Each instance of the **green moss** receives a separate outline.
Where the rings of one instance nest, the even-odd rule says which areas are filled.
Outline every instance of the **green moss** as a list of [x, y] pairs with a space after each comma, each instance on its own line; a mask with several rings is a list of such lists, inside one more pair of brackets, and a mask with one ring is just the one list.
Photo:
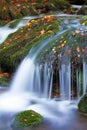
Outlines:
[[32, 20], [23, 27], [19, 29], [19, 30], [12, 34], [10, 34], [4, 43], [0, 45], [0, 64], [3, 69], [4, 66], [5, 70], [7, 68], [15, 69], [21, 61], [28, 53], [31, 48], [38, 45], [38, 44], [42, 43], [42, 41], [55, 34], [59, 31], [60, 24], [61, 24], [59, 20], [58, 20], [54, 17], [45, 16], [45, 17], [39, 19], [33, 20]]
[[32, 110], [27, 110], [22, 112], [21, 112], [16, 115], [12, 124], [12, 127], [16, 127], [14, 128], [19, 127], [32, 127], [36, 126], [42, 122], [43, 121], [43, 117], [38, 113]]
[[87, 94], [85, 94], [81, 99], [78, 104], [78, 109], [79, 111], [87, 114]]
[[[62, 34], [61, 35], [57, 35], [57, 37], [53, 39], [53, 38], [48, 41], [48, 45], [42, 50], [41, 51], [38, 55], [36, 61], [37, 59], [38, 63], [41, 63], [39, 64], [47, 62], [49, 65], [51, 60], [53, 64], [53, 62], [55, 62], [58, 64], [55, 66], [59, 67], [56, 69], [60, 68], [61, 61], [62, 62], [67, 63], [67, 58], [71, 59], [69, 60], [74, 64], [72, 65], [78, 67], [78, 65], [82, 65], [83, 61], [83, 53], [82, 51], [78, 52], [79, 51], [76, 51], [78, 47], [81, 50], [82, 50], [82, 47], [84, 52], [84, 48], [86, 47], [86, 43], [87, 35], [84, 35], [84, 37], [82, 36], [80, 31], [75, 29], [71, 29], [69, 30], [68, 30]], [[61, 56], [63, 60], [60, 60], [60, 53], [61, 55]], [[86, 58], [85, 56], [84, 61], [87, 61], [87, 57]], [[82, 80], [80, 83], [81, 87], [82, 85]], [[78, 53], [81, 56], [79, 57], [78, 58]], [[81, 95], [82, 91], [82, 89], [80, 92]], [[63, 59], [65, 58], [66, 60]], [[81, 76], [80, 78], [82, 79]], [[73, 35], [74, 34], [76, 35]]]
[[[69, 38], [70, 32], [71, 31], [67, 31], [61, 35], [58, 36], [54, 39], [49, 41], [49, 43], [38, 55], [36, 60], [39, 60], [40, 63], [40, 60], [43, 56], [44, 60], [48, 59], [46, 58], [51, 56], [49, 55], [51, 54], [55, 55], [53, 50], [56, 50], [54, 51], [58, 54], [62, 53], [63, 49], [62, 46], [60, 49], [59, 45], [60, 47], [62, 43], [59, 42], [62, 41], [67, 41], [68, 36]], [[67, 42], [66, 43], [67, 45]], [[53, 57], [54, 57], [54, 56], [53, 55]]]

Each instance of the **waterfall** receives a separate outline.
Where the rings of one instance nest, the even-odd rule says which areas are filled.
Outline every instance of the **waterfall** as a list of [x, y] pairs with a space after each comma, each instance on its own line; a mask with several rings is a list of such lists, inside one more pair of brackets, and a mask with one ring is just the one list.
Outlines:
[[43, 88], [44, 92], [43, 90], [43, 95], [46, 99], [46, 97], [50, 99], [51, 98], [52, 88], [53, 75], [52, 68], [49, 68], [46, 62], [44, 66], [43, 79]]
[[48, 70], [49, 72], [48, 67], [46, 62], [44, 66], [43, 79], [43, 88], [44, 92], [43, 90], [43, 96], [46, 96], [47, 98], [48, 94], [48, 88], [49, 78], [49, 74]]
[[[38, 96], [40, 96], [40, 95], [45, 98], [46, 98], [50, 97], [51, 95], [52, 85], [53, 75], [52, 68], [51, 64], [50, 66], [46, 63], [45, 63], [42, 68], [41, 66], [37, 64], [35, 66], [35, 61], [38, 55], [41, 51], [44, 48], [52, 41], [56, 38], [60, 36], [62, 34], [67, 31], [67, 29], [61, 32], [56, 34], [55, 36], [48, 39], [44, 41], [43, 41], [42, 45], [41, 43], [37, 45], [34, 49], [33, 47], [29, 53], [22, 62], [18, 69], [17, 70], [13, 78], [10, 89], [12, 91], [10, 92], [20, 93], [18, 92], [23, 93], [25, 90], [25, 93], [28, 89], [29, 91], [30, 92], [39, 93]], [[35, 51], [35, 55], [34, 53]], [[49, 95], [50, 93], [50, 96]]]
[[38, 95], [38, 97], [51, 98], [52, 87], [52, 83], [53, 75], [52, 68], [49, 68], [46, 62], [43, 67], [42, 67], [38, 65], [35, 66], [34, 63], [34, 61], [30, 59], [26, 59], [28, 58], [24, 59], [24, 60], [20, 66], [20, 67], [17, 72], [17, 76], [15, 77], [14, 75], [14, 79], [12, 83], [11, 84], [12, 87], [10, 91], [16, 93], [21, 93], [29, 91], [29, 92], [34, 93]]
[[70, 100], [71, 98], [71, 68], [70, 61], [68, 65], [64, 64], [62, 64], [60, 69], [59, 72], [60, 88], [60, 95], [62, 100]]
[[78, 68], [76, 71], [76, 75], [77, 87], [77, 97], [79, 100], [80, 94], [81, 87], [80, 84], [80, 70]]
[[[0, 109], [7, 109], [6, 106], [7, 106], [5, 103], [6, 101], [9, 105], [8, 106], [8, 110], [13, 109], [18, 110], [18, 108], [20, 109], [24, 109], [24, 107], [28, 104], [26, 103], [30, 103], [29, 101], [32, 99], [36, 100], [37, 98], [46, 99], [51, 99], [52, 95], [53, 83], [54, 70], [53, 65], [51, 62], [49, 64], [46, 60], [44, 64], [42, 62], [41, 66], [37, 61], [38, 54], [39, 56], [41, 52], [41, 51], [53, 42], [54, 42], [55, 39], [61, 36], [65, 33], [70, 29], [65, 29], [67, 30], [62, 31], [51, 37], [45, 40], [41, 43], [38, 43], [38, 45], [36, 47], [32, 48], [28, 55], [27, 55], [18, 68], [15, 74], [14, 75], [13, 79], [10, 86], [10, 91], [6, 93], [6, 95], [3, 94], [1, 98], [0, 96], [0, 103], [1, 107]], [[68, 57], [64, 56], [67, 58], [67, 63], [63, 63], [60, 65], [59, 74], [59, 81], [60, 87], [59, 85], [61, 100], [70, 100], [71, 98], [71, 64], [68, 58]], [[14, 102], [14, 103], [12, 106], [11, 104]]]
[[49, 99], [51, 99], [52, 90], [53, 82], [53, 70], [51, 65], [51, 69], [50, 80], [50, 86], [49, 95]]
[[32, 91], [33, 88], [34, 78], [35, 67], [34, 62], [33, 60], [29, 58], [25, 58], [22, 62], [20, 66], [15, 74], [11, 84], [12, 88], [11, 86], [11, 92], [17, 93], [21, 93], [25, 91], [29, 91], [27, 90]]
[[[16, 72], [11, 83], [10, 90], [10, 92], [17, 94], [22, 93], [20, 94], [27, 93], [33, 93], [37, 95], [38, 97], [43, 98], [51, 99], [52, 95], [53, 85], [53, 80], [54, 72], [53, 67], [51, 62], [50, 61], [50, 65], [46, 60], [45, 63], [40, 65], [40, 64], [36, 62], [36, 60], [38, 56], [41, 53], [42, 49], [46, 48], [47, 44], [48, 45], [50, 46], [50, 42], [51, 43], [57, 38], [61, 36], [65, 33], [70, 29], [67, 29], [58, 33], [54, 36], [51, 37], [45, 40], [41, 43], [39, 43], [36, 47], [32, 48], [28, 55], [24, 59], [19, 67]], [[73, 80], [73, 76], [74, 75], [73, 72], [74, 71], [71, 66], [70, 60], [67, 54], [68, 46], [66, 46], [63, 59], [61, 60], [61, 56], [60, 59], [62, 63], [60, 63], [60, 67], [57, 74], [60, 75], [56, 78], [58, 79], [59, 87], [58, 85], [60, 92], [60, 96], [61, 100], [71, 100], [72, 93], [75, 87], [72, 85], [74, 85]], [[83, 62], [83, 94], [87, 93], [86, 92], [87, 81], [86, 80], [87, 66], [86, 62]], [[76, 72], [76, 79], [77, 95], [79, 99], [81, 87], [80, 80], [80, 72], [78, 71], [82, 71], [77, 69]], [[73, 73], [72, 77], [71, 75], [71, 73], [72, 75]]]
[[[12, 115], [12, 117], [15, 112], [17, 112], [25, 110], [33, 110], [39, 113], [48, 120], [50, 118], [51, 118], [50, 122], [53, 120], [57, 125], [58, 123], [58, 128], [61, 129], [66, 126], [65, 122], [70, 120], [71, 119], [67, 117], [74, 111], [70, 111], [73, 107], [73, 110], [77, 109], [76, 102], [74, 105], [74, 102], [70, 100], [73, 99], [78, 98], [86, 93], [87, 89], [87, 82], [86, 78], [87, 72], [87, 61], [79, 62], [81, 60], [77, 60], [76, 55], [74, 55], [72, 59], [72, 54], [73, 49], [70, 48], [72, 48], [72, 44], [77, 47], [77, 43], [76, 40], [78, 40], [79, 41], [76, 36], [72, 35], [72, 33], [68, 32], [69, 29], [66, 29], [66, 30], [58, 32], [57, 34], [50, 37], [50, 38], [46, 39], [32, 48], [29, 53], [21, 63], [13, 77], [9, 90], [4, 93], [0, 95], [0, 123], [2, 126], [2, 120], [9, 120], [7, 114]], [[12, 31], [10, 32], [7, 26], [8, 34], [3, 32], [6, 36], [1, 36], [0, 34], [0, 39], [2, 42], [4, 37], [5, 39], [7, 36], [9, 34], [13, 32]], [[38, 62], [38, 57], [44, 55], [43, 51], [47, 54], [49, 53], [50, 56], [46, 57], [46, 55], [42, 57], [44, 61], [42, 61]], [[23, 20], [17, 25], [17, 29], [21, 27], [22, 25], [26, 24], [27, 21], [25, 19], [25, 24]], [[82, 53], [82, 49], [81, 47], [81, 52], [78, 52], [78, 59], [81, 54], [83, 59], [84, 54], [86, 51]], [[65, 33], [67, 33], [66, 32], [70, 35], [61, 35]], [[63, 45], [61, 49], [60, 49], [59, 45]], [[55, 48], [55, 54], [52, 48]], [[6, 113], [6, 118], [2, 119], [5, 115]], [[77, 52], [77, 48], [75, 48], [75, 52]], [[73, 61], [75, 56], [75, 64]], [[67, 53], [68, 49], [71, 52]], [[71, 25], [69, 25], [70, 29], [71, 31]], [[3, 28], [4, 30], [3, 26], [1, 29], [1, 32]], [[85, 45], [82, 46], [85, 48]], [[3, 124], [6, 124], [5, 121]], [[73, 115], [72, 118], [74, 118]], [[51, 53], [48, 52], [50, 51]], [[0, 128], [2, 127], [1, 125]]]
[[83, 62], [83, 96], [87, 91], [87, 78], [86, 80], [87, 76], [86, 78], [87, 72], [87, 63], [85, 62]]
[[32, 90], [33, 91], [37, 92], [40, 97], [41, 97], [41, 66], [36, 66], [35, 68], [34, 81], [33, 85]]

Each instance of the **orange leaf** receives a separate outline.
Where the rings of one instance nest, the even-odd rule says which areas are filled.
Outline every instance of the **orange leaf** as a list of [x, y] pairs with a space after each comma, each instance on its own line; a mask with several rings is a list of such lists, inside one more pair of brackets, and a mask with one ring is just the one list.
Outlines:
[[45, 31], [44, 29], [40, 31], [40, 32], [42, 36], [45, 32]]

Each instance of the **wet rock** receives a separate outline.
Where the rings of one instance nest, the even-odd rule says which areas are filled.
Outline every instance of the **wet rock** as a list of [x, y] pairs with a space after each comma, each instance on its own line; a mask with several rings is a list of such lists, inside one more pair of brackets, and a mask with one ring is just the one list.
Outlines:
[[24, 129], [25, 130], [25, 128], [31, 129], [29, 128], [34, 127], [35, 127], [43, 121], [43, 117], [38, 113], [32, 110], [25, 110], [27, 111], [23, 111], [21, 112], [16, 115], [12, 124], [12, 126], [13, 130], [17, 130], [15, 129], [21, 128], [23, 130]]
[[[34, 46], [37, 46], [40, 40], [43, 41], [54, 34], [58, 32], [60, 27], [61, 22], [54, 17], [50, 16], [45, 16], [43, 17], [38, 19], [34, 19], [30, 21], [24, 26], [18, 30], [14, 33], [10, 34], [6, 40], [2, 45], [1, 43], [0, 50], [0, 65], [2, 70], [3, 68], [3, 72], [14, 71], [14, 70], [22, 60], [28, 53], [30, 49]], [[13, 28], [17, 25], [18, 21], [19, 20], [15, 21], [15, 24], [14, 22], [10, 24], [10, 27]]]
[[78, 109], [79, 111], [87, 114], [87, 94], [85, 94], [81, 99], [78, 104]]

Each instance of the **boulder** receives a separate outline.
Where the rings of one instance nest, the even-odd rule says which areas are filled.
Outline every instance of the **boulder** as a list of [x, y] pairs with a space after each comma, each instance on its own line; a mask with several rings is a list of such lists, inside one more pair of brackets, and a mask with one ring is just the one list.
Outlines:
[[[52, 16], [44, 16], [44, 17], [36, 19], [33, 19], [26, 24], [26, 25], [19, 29], [15, 32], [9, 35], [8, 37], [3, 44], [0, 44], [0, 66], [4, 73], [5, 72], [11, 72], [11, 73], [17, 68], [20, 63], [29, 52], [32, 47], [37, 47], [41, 42], [50, 37], [53, 35], [54, 35], [59, 31], [61, 23], [59, 20]], [[9, 27], [11, 28], [15, 28], [15, 27], [19, 22], [22, 19], [18, 19], [14, 21], [9, 23]]]
[[78, 104], [78, 110], [83, 113], [87, 114], [87, 94], [85, 94], [80, 100]]
[[15, 129], [16, 130], [17, 128], [26, 129], [27, 128], [32, 129], [30, 128], [35, 127], [43, 121], [43, 117], [38, 113], [32, 110], [25, 110], [27, 111], [23, 111], [15, 115], [14, 119], [11, 126], [12, 126], [13, 130]]

